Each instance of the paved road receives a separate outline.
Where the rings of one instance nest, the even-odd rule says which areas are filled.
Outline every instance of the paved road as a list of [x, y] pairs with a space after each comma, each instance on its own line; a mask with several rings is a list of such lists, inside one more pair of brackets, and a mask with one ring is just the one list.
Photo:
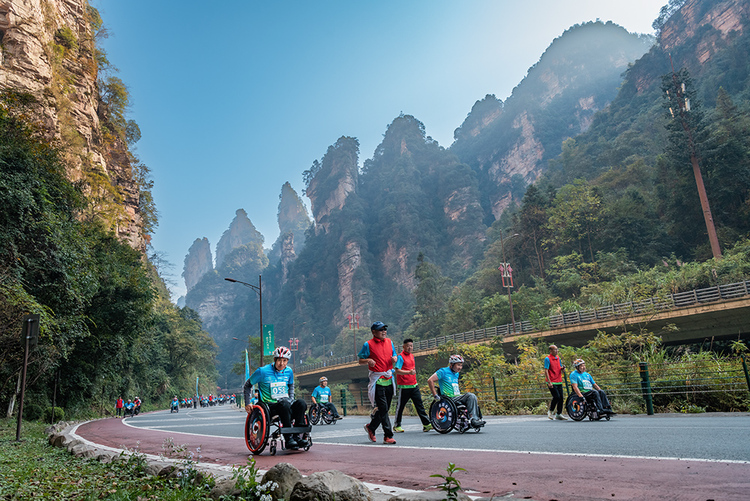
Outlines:
[[[442, 472], [449, 461], [467, 469], [461, 478], [464, 486], [483, 496], [512, 494], [518, 498], [545, 499], [696, 499], [747, 499], [750, 483], [750, 414], [619, 416], [608, 422], [552, 422], [540, 416], [490, 417], [482, 433], [451, 434], [423, 433], [416, 418], [405, 419], [406, 433], [396, 435], [397, 446], [369, 443], [362, 428], [367, 418], [351, 415], [335, 425], [318, 425], [313, 430], [314, 445], [308, 453], [280, 453], [274, 457], [265, 454], [256, 458], [260, 467], [266, 469], [280, 461], [290, 462], [306, 473], [328, 469], [338, 469], [365, 481], [415, 489], [427, 489], [436, 482], [428, 475]], [[77, 434], [93, 442], [116, 447], [133, 447], [138, 440], [142, 451], [158, 455], [165, 439], [171, 436], [176, 444], [186, 444], [192, 449], [200, 445], [203, 461], [222, 464], [244, 464], [249, 454], [243, 440], [244, 413], [226, 405], [218, 408], [183, 411], [178, 414], [161, 411], [122, 420], [111, 419], [92, 422], [80, 427]]]

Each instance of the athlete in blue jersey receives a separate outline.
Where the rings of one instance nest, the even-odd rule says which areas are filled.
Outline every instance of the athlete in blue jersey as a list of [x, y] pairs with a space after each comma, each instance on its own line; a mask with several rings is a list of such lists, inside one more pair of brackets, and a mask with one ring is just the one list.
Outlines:
[[[244, 407], [249, 414], [252, 410], [251, 400], [252, 396], [252, 386], [257, 385], [260, 400], [267, 404], [271, 415], [278, 415], [283, 428], [292, 426], [292, 419], [296, 425], [302, 426], [306, 424], [305, 417], [307, 406], [303, 399], [294, 400], [294, 382], [292, 369], [287, 366], [292, 352], [287, 348], [282, 346], [275, 349], [273, 354], [274, 363], [258, 368], [244, 384], [244, 399], [248, 404]], [[308, 443], [298, 435], [284, 434], [286, 448], [294, 450], [307, 447]]]
[[311, 396], [313, 403], [319, 404], [329, 409], [336, 420], [342, 419], [331, 399], [331, 390], [328, 386], [328, 382], [327, 377], [323, 376], [319, 379], [319, 386], [314, 389]]
[[[463, 404], [467, 408], [472, 427], [478, 427], [482, 426], [486, 423], [482, 419], [482, 415], [478, 405], [478, 401], [476, 395], [470, 392], [461, 394], [459, 387], [459, 374], [463, 366], [464, 360], [460, 355], [452, 355], [449, 359], [449, 366], [437, 370], [428, 380], [428, 385], [434, 398], [438, 398], [438, 387], [440, 395], [451, 398], [454, 402]], [[437, 389], [435, 383], [439, 383]]]
[[585, 362], [581, 359], [576, 359], [573, 364], [576, 370], [570, 376], [570, 382], [575, 393], [580, 397], [591, 401], [594, 403], [599, 414], [614, 414], [606, 394], [595, 382], [592, 376], [586, 370]]

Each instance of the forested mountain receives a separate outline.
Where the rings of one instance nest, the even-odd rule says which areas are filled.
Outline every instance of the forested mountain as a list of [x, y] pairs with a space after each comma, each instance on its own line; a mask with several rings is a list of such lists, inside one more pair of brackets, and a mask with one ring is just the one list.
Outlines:
[[57, 2], [43, 0], [21, 1], [9, 0], [0, 5], [0, 38], [3, 44], [0, 71], [0, 361], [0, 399], [9, 416], [15, 408], [25, 347], [19, 341], [25, 314], [40, 314], [40, 338], [29, 354], [25, 417], [35, 419], [56, 399], [57, 406], [88, 416], [111, 409], [116, 398], [139, 396], [149, 404], [195, 388], [196, 377], [202, 378], [204, 390], [213, 388], [217, 376], [214, 361], [216, 345], [202, 328], [200, 317], [192, 310], [175, 308], [157, 271], [158, 258], [147, 259], [149, 235], [157, 225], [148, 168], [135, 156], [133, 146], [141, 136], [137, 123], [127, 119], [128, 91], [122, 81], [113, 75], [106, 55], [94, 42], [103, 25], [99, 13], [84, 0]]
[[[391, 336], [422, 338], [510, 322], [509, 301], [497, 267], [504, 259], [513, 264], [515, 319], [538, 321], [549, 314], [749, 277], [750, 127], [748, 120], [748, 3], [735, 0], [672, 0], [654, 23], [658, 38], [630, 34], [612, 23], [589, 23], [571, 28], [553, 42], [504, 103], [490, 95], [477, 102], [455, 133], [455, 141], [448, 150], [426, 136], [423, 124], [415, 117], [402, 114], [389, 125], [372, 158], [360, 162], [358, 139], [343, 136], [302, 174], [314, 218], [302, 250], [295, 245], [299, 235], [287, 236], [285, 254], [277, 240], [266, 268], [258, 248], [248, 264], [233, 271], [252, 284], [262, 272], [264, 292], [264, 323], [275, 324], [277, 346], [296, 336], [300, 339], [299, 359], [353, 353], [369, 334], [368, 327], [375, 318], [389, 323]], [[219, 285], [222, 273], [205, 276], [193, 291], [191, 303], [204, 317], [222, 320], [208, 327], [224, 351], [226, 367], [239, 360], [240, 347], [231, 337], [255, 336], [258, 305], [253, 291]], [[692, 171], [687, 133], [679, 117], [687, 115], [725, 256], [721, 266], [706, 260], [711, 256]], [[671, 112], [666, 92], [672, 84], [670, 56], [690, 109], [681, 115]]]

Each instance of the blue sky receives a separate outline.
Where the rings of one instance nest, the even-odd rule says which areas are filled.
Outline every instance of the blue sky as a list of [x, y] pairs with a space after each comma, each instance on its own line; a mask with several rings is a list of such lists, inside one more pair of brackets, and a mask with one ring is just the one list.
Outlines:
[[270, 247], [278, 235], [276, 216], [281, 186], [288, 180], [301, 196], [302, 174], [343, 134], [360, 140], [360, 164], [372, 155], [389, 123], [402, 112], [423, 121], [427, 133], [447, 148], [474, 103], [489, 93], [505, 100], [550, 43], [572, 25], [599, 19], [616, 23], [635, 33], [652, 33], [651, 24], [667, 0], [541, 0], [522, 2], [517, 0], [311, 1], [307, 2], [247, 1], [198, 2], [191, 0], [89, 0], [99, 10], [110, 36], [101, 43], [131, 94], [129, 117], [138, 123], [143, 134], [135, 153], [151, 169], [160, 224], [151, 243], [174, 266], [167, 278], [175, 300], [186, 291], [181, 274], [186, 253], [195, 238], [207, 237], [215, 254], [215, 245], [240, 208], [244, 208]]

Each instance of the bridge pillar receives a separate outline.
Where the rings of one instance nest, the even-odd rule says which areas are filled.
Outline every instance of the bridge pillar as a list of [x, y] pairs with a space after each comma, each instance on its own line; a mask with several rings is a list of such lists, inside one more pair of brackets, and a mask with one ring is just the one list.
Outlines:
[[350, 382], [347, 388], [353, 398], [353, 402], [351, 404], [351, 409], [355, 411], [369, 413], [370, 409], [370, 404], [367, 393], [369, 379], [357, 379]]

